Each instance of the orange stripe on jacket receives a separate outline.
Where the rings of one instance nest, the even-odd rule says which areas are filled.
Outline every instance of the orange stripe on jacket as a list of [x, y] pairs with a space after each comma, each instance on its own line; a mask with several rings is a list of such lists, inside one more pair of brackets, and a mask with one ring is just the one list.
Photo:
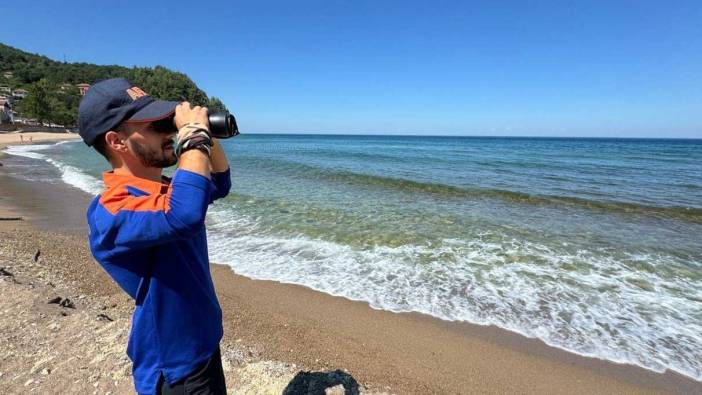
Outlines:
[[[169, 203], [172, 188], [170, 184], [160, 183], [132, 176], [116, 175], [110, 171], [103, 173], [103, 179], [107, 188], [102, 194], [99, 201], [107, 211], [114, 215], [120, 210], [141, 211], [159, 211], [168, 212], [170, 208]], [[143, 196], [134, 196], [129, 193], [127, 189], [128, 186], [141, 190], [150, 194]]]

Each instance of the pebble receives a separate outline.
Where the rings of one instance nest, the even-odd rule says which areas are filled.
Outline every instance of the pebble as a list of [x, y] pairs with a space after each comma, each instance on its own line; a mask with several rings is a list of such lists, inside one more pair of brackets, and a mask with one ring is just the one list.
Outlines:
[[51, 299], [46, 303], [51, 304], [59, 304], [61, 302], [62, 298], [57, 296], [57, 297]]
[[110, 322], [114, 321], [112, 318], [105, 314], [101, 313], [97, 315], [97, 320], [100, 321], [106, 321]]
[[34, 380], [33, 379], [29, 379], [28, 381], [24, 383], [24, 386], [28, 386], [34, 382]]
[[47, 368], [43, 368], [45, 369], [42, 369], [41, 374], [43, 375], [47, 375], [51, 373], [51, 370]]
[[62, 307], [75, 309], [73, 308], [75, 308], [74, 304], [70, 299], [66, 298], [65, 298], [58, 304]]

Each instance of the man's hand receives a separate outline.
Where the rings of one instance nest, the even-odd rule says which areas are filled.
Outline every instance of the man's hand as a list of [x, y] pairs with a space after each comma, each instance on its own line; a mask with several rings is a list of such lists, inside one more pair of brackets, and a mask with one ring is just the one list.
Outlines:
[[[198, 128], [188, 128], [182, 126], [196, 124], [198, 127], [209, 130], [209, 125], [207, 108], [198, 106], [192, 108], [189, 102], [183, 102], [176, 107], [174, 121], [178, 130], [177, 141], [181, 141], [189, 136], [194, 131]], [[197, 149], [192, 149], [183, 153], [179, 159], [179, 168], [193, 172], [204, 176], [210, 179], [210, 158], [204, 153]]]
[[189, 128], [183, 129], [183, 126], [190, 124], [197, 124], [204, 129], [209, 131], [208, 108], [199, 106], [191, 107], [190, 102], [185, 101], [176, 106], [175, 112], [175, 118], [174, 120], [176, 127], [179, 131], [177, 137], [179, 141], [185, 138], [190, 132]]

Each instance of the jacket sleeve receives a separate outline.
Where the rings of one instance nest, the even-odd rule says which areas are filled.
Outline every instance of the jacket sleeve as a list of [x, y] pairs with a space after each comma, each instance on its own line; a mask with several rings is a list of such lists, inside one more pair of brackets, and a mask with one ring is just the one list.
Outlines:
[[224, 197], [228, 195], [231, 187], [231, 181], [230, 168], [226, 168], [228, 169], [223, 172], [215, 173], [211, 173], [211, 177], [212, 183], [214, 187], [212, 190], [210, 204], [216, 200]]
[[91, 233], [96, 230], [97, 234], [91, 234], [91, 243], [111, 256], [137, 249], [141, 249], [172, 241], [191, 237], [203, 227], [210, 196], [211, 181], [199, 174], [178, 168], [166, 193], [142, 196], [134, 196], [127, 194], [118, 194], [100, 202], [99, 206], [93, 214], [95, 226]]

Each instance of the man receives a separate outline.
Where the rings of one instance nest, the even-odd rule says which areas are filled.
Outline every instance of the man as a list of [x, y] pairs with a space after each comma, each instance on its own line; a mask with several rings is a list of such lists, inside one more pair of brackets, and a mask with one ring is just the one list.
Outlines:
[[[106, 189], [92, 201], [87, 212], [90, 248], [95, 258], [118, 285], [134, 299], [135, 305], [127, 353], [132, 361], [136, 391], [145, 394], [226, 394], [219, 344], [223, 332], [221, 311], [210, 276], [204, 220], [208, 205], [228, 194], [230, 187], [229, 167], [221, 145], [209, 135], [207, 109], [188, 104], [155, 100], [125, 79], [109, 79], [92, 85], [78, 106], [80, 135], [88, 146], [92, 146], [108, 160], [113, 170], [102, 174]], [[179, 163], [172, 180], [162, 176], [162, 169]]]

